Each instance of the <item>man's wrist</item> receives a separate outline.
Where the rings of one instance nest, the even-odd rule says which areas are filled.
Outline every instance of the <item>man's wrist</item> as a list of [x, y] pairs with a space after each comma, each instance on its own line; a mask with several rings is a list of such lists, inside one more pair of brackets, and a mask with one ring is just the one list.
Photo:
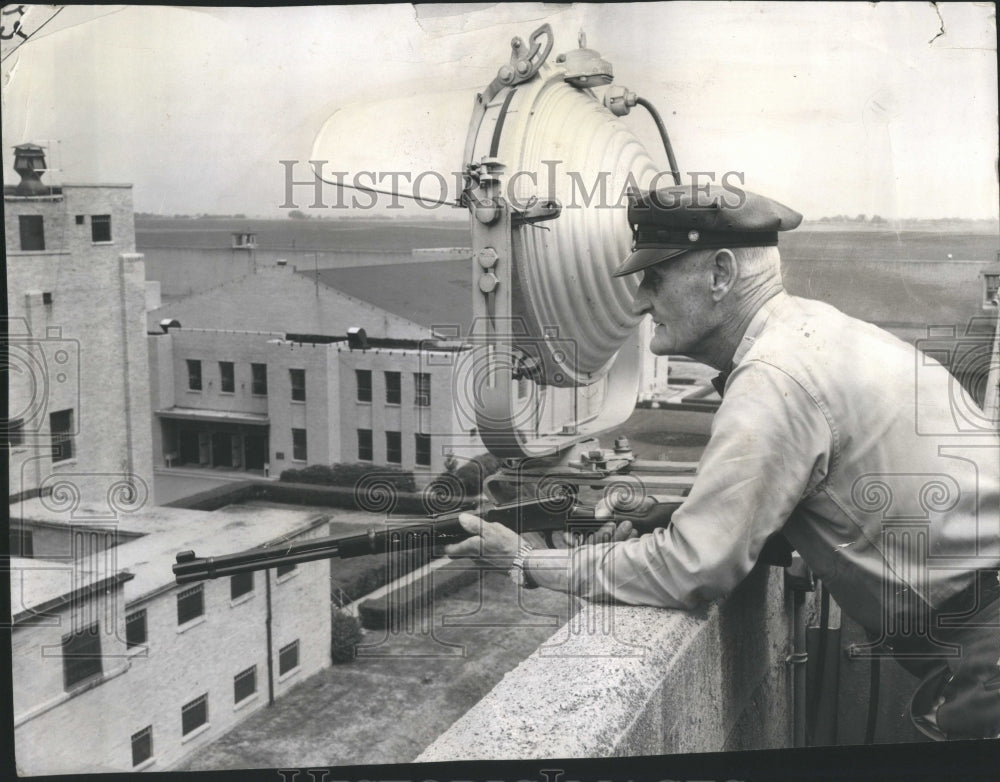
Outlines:
[[527, 568], [527, 559], [533, 548], [530, 544], [522, 540], [519, 550], [513, 561], [508, 574], [515, 583], [527, 589], [533, 589], [538, 587], [538, 585], [531, 576]]

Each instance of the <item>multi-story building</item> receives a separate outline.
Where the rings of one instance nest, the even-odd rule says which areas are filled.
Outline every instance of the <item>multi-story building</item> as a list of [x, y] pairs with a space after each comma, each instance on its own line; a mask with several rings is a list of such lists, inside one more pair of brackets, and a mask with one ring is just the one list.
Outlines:
[[149, 348], [152, 401], [154, 463], [166, 466], [207, 466], [272, 473], [308, 465], [358, 461], [435, 473], [444, 469], [448, 453], [456, 450], [468, 456], [483, 450], [471, 426], [454, 406], [453, 363], [462, 347], [435, 338], [434, 331], [297, 273], [292, 266], [263, 267], [252, 275], [150, 312]]
[[21, 177], [20, 183], [3, 188], [9, 311], [9, 395], [10, 495], [45, 491], [57, 482], [86, 498], [104, 498], [114, 482], [126, 475], [132, 482], [151, 484], [152, 475], [149, 396], [145, 331], [145, 284], [143, 259], [135, 250], [131, 184], [65, 184], [51, 187], [40, 180], [45, 169], [44, 150], [33, 143], [15, 146], [15, 170]]
[[[149, 507], [125, 514], [114, 525], [99, 525], [45, 497], [18, 502], [16, 511], [25, 528], [47, 528], [53, 541], [46, 558], [12, 559], [12, 627], [15, 758], [22, 774], [80, 773], [87, 771], [163, 770], [171, 767], [330, 662], [329, 562], [320, 561], [187, 585], [176, 585], [170, 567], [174, 553], [188, 548], [206, 556], [328, 534], [328, 519], [311, 511], [253, 503], [230, 506], [211, 512]], [[119, 546], [85, 543], [87, 538], [117, 533]]]

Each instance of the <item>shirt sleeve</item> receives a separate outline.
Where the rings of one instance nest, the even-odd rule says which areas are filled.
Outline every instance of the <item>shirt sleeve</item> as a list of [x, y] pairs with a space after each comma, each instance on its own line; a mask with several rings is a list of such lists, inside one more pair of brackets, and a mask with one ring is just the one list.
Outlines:
[[592, 599], [612, 599], [629, 604], [690, 609], [727, 593], [743, 580], [754, 565], [767, 538], [782, 528], [796, 506], [823, 482], [833, 460], [834, 436], [824, 413], [810, 393], [783, 371], [763, 361], [746, 361], [731, 374], [724, 399], [713, 420], [710, 437], [688, 498], [673, 516], [671, 526], [628, 541], [578, 548], [573, 552], [569, 570], [570, 592]]

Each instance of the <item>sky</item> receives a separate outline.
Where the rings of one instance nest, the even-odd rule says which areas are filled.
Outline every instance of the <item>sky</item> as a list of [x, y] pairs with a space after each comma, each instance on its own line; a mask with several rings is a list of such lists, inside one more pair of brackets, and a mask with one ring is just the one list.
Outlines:
[[[887, 218], [998, 217], [996, 25], [992, 3], [675, 3], [665, 4], [468, 4], [452, 6], [379, 5], [289, 8], [219, 8], [68, 6], [27, 41], [4, 41], [1, 83], [4, 181], [13, 180], [11, 145], [34, 141], [48, 147], [49, 177], [60, 182], [132, 182], [137, 212], [282, 216], [285, 193], [285, 160], [328, 159], [330, 170], [433, 170], [458, 171], [472, 103], [508, 59], [513, 35], [526, 38], [544, 21], [553, 26], [556, 53], [576, 48], [579, 31], [614, 67], [616, 81], [656, 104], [667, 123], [682, 171], [742, 171], [746, 188], [780, 200], [812, 219], [834, 214], [878, 214]], [[667, 168], [654, 126], [640, 111], [625, 118], [658, 164]], [[23, 30], [31, 31], [53, 14], [53, 6], [24, 6]], [[463, 216], [439, 209], [434, 216]]]

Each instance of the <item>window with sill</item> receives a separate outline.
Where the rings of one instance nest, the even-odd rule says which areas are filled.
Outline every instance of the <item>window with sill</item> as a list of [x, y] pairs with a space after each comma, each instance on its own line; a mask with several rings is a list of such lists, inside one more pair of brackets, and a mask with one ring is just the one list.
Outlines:
[[402, 393], [401, 390], [401, 372], [386, 371], [384, 374], [385, 378], [386, 394], [386, 404], [398, 405], [401, 404]]
[[372, 402], [372, 372], [369, 370], [355, 370], [356, 378], [356, 388], [357, 386], [356, 399], [359, 402]]
[[280, 578], [289, 574], [293, 572], [297, 568], [296, 564], [287, 564], [285, 565], [280, 565], [276, 567], [276, 578]]
[[361, 461], [373, 461], [373, 438], [371, 429], [357, 429], [358, 449], [358, 459]]
[[96, 243], [103, 242], [112, 242], [111, 221], [111, 215], [91, 215], [91, 222], [92, 242]]
[[428, 407], [431, 403], [431, 377], [429, 373], [414, 373], [415, 391], [415, 405], [419, 407]]
[[68, 690], [94, 677], [103, 674], [99, 622], [89, 626], [63, 636], [62, 645], [64, 688]]
[[203, 584], [200, 584], [177, 593], [177, 621], [179, 627], [203, 615], [204, 613], [204, 595]]
[[256, 670], [256, 666], [253, 666], [241, 672], [234, 677], [234, 704], [237, 704], [256, 693], [257, 689]]
[[293, 454], [292, 456], [293, 460], [302, 461], [307, 461], [307, 433], [305, 429], [293, 428], [292, 433]]
[[219, 361], [220, 381], [220, 391], [224, 393], [233, 393], [235, 390], [235, 380], [234, 363], [226, 361]]
[[397, 431], [386, 431], [386, 462], [392, 464], [400, 464], [402, 461], [401, 446], [401, 433]]
[[418, 466], [431, 466], [431, 440], [430, 435], [417, 433], [415, 436], [415, 461]]
[[297, 639], [279, 650], [279, 676], [291, 671], [299, 666], [299, 641]]
[[141, 609], [126, 615], [126, 647], [131, 649], [147, 642], [147, 616], [146, 609]]
[[44, 220], [42, 216], [38, 215], [20, 215], [19, 221], [20, 247], [21, 251], [45, 251], [44, 228]]
[[133, 767], [138, 766], [153, 756], [153, 748], [152, 725], [150, 725], [131, 735], [132, 763]]
[[290, 369], [291, 397], [292, 401], [306, 401], [305, 373], [305, 369]]
[[267, 387], [267, 365], [262, 363], [251, 363], [252, 381], [252, 394], [262, 396], [266, 396], [268, 392]]
[[238, 574], [232, 576], [230, 581], [231, 601], [236, 599], [254, 591], [254, 576], [253, 572], [247, 572]]
[[182, 706], [182, 735], [186, 735], [190, 733], [208, 722], [208, 694], [206, 693]]
[[201, 360], [186, 360], [188, 376], [188, 389], [198, 391], [202, 390]]

